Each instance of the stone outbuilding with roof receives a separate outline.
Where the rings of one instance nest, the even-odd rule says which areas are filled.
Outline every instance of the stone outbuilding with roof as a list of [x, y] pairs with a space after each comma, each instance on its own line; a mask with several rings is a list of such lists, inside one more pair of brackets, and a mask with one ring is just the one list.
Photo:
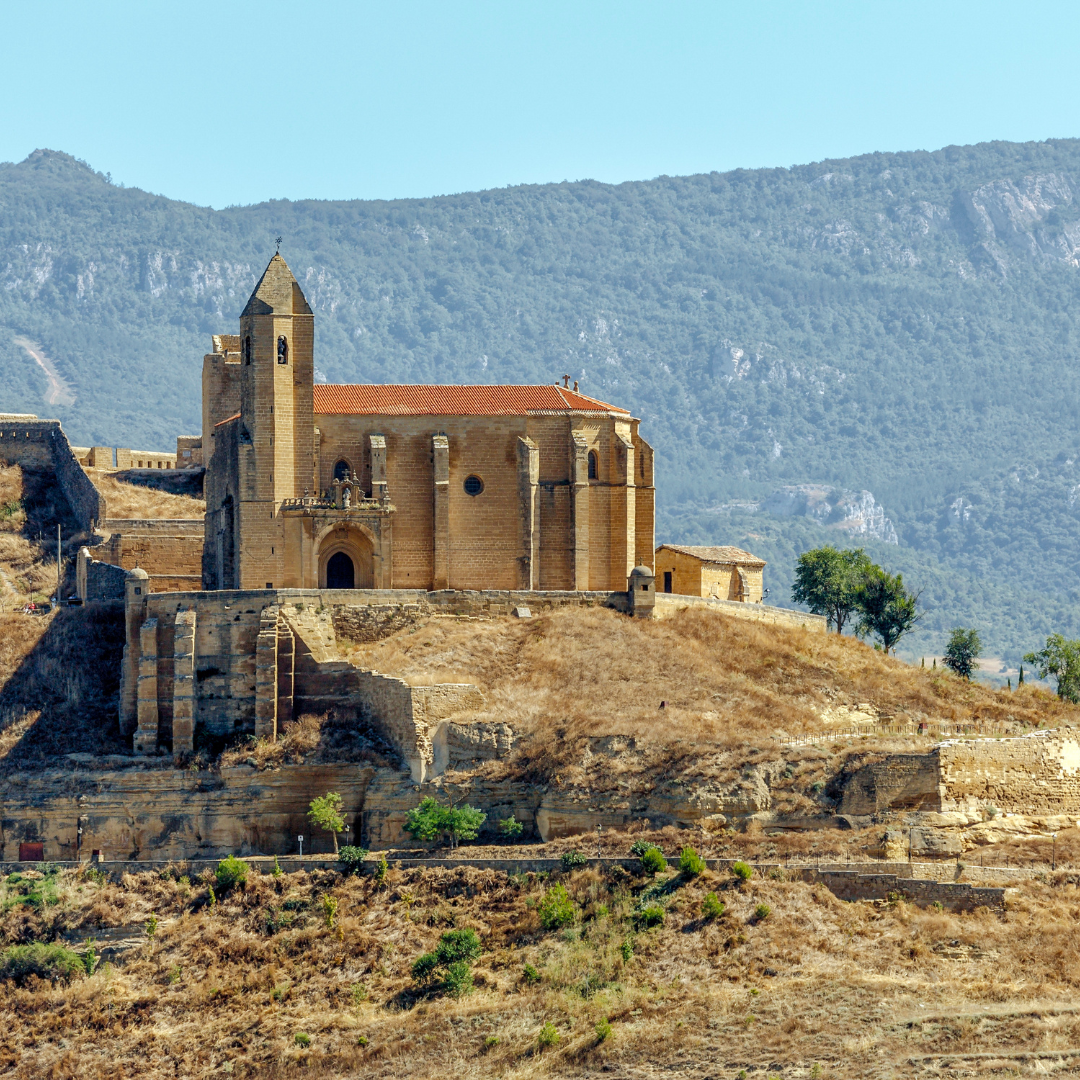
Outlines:
[[626, 411], [563, 385], [330, 385], [314, 383], [314, 315], [283, 258], [275, 254], [241, 315], [239, 335], [217, 335], [203, 370], [203, 453], [207, 463], [203, 586], [209, 589], [333, 588], [625, 590], [631, 569], [654, 560], [653, 450], [639, 435], [639, 421]]
[[656, 591], [683, 595], [707, 597], [761, 604], [763, 598], [763, 571], [766, 565], [765, 561], [742, 549], [732, 546], [694, 546], [662, 544], [655, 551]]

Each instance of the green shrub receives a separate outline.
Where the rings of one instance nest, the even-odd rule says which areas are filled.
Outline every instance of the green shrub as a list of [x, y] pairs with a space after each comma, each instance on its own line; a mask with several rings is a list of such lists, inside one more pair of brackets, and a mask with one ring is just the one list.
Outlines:
[[719, 918], [723, 916], [725, 910], [725, 906], [723, 902], [719, 900], [715, 892], [709, 892], [703, 899], [701, 905], [701, 911], [703, 918], [711, 920]]
[[464, 960], [457, 960], [447, 966], [443, 984], [446, 992], [452, 997], [459, 998], [469, 993], [473, 988], [473, 976], [468, 962]]
[[811, 1080], [819, 1080], [822, 1076], [822, 1068], [820, 1064], [815, 1062], [811, 1067], [810, 1074]]
[[527, 985], [534, 985], [540, 982], [541, 977], [539, 972], [531, 963], [525, 963], [523, 970], [523, 978]]
[[755, 921], [761, 921], [769, 917], [771, 913], [771, 908], [766, 903], [759, 903], [754, 910], [754, 917]]
[[475, 962], [481, 954], [482, 946], [478, 935], [471, 929], [445, 931], [442, 935], [435, 951], [435, 955], [440, 965], [447, 966], [460, 961]]
[[630, 855], [639, 859], [646, 851], [655, 846], [650, 842], [640, 839], [633, 842], [630, 849]]
[[282, 876], [283, 872], [279, 864], [277, 856], [275, 854], [273, 869], [271, 870], [271, 874], [274, 878], [278, 878]]
[[571, 850], [563, 853], [561, 857], [561, 866], [563, 871], [570, 871], [587, 865], [588, 859], [583, 853], [575, 850]]
[[97, 965], [97, 956], [96, 943], [88, 938], [85, 944], [84, 951], [82, 959], [86, 975], [92, 975]]
[[704, 861], [691, 846], [684, 846], [680, 855], [679, 862], [679, 868], [682, 873], [688, 876], [695, 876], [699, 875], [706, 869], [706, 865]]
[[509, 839], [516, 839], [522, 835], [524, 828], [523, 823], [515, 817], [510, 817], [500, 820], [497, 827], [498, 832], [503, 836]]
[[388, 862], [385, 853], [381, 853], [375, 868], [374, 875], [376, 883], [382, 885], [386, 880], [388, 873]]
[[602, 1017], [596, 1024], [594, 1029], [596, 1036], [598, 1042], [603, 1042], [611, 1036], [612, 1032], [612, 1026], [608, 1018]]
[[329, 894], [323, 894], [321, 898], [321, 903], [325, 926], [329, 929], [333, 928], [338, 908], [339, 903], [337, 899]]
[[301, 1032], [295, 1033], [294, 1040], [296, 1045], [302, 1048], [308, 1048], [311, 1044], [311, 1037], [307, 1033]]
[[144, 931], [148, 939], [152, 940], [155, 936], [158, 928], [159, 922], [156, 915], [151, 914], [146, 921], [144, 925]]
[[353, 1006], [357, 1009], [368, 997], [368, 989], [364, 983], [355, 983], [350, 986], [350, 996]]
[[432, 951], [421, 955], [414, 961], [411, 967], [411, 973], [414, 980], [418, 982], [427, 982], [434, 973], [439, 964], [438, 958]]
[[619, 949], [622, 959], [626, 962], [633, 958], [634, 953], [633, 938], [627, 937], [621, 944]]
[[540, 1050], [557, 1045], [560, 1040], [560, 1035], [554, 1024], [548, 1020], [540, 1030], [537, 1036], [537, 1045]]
[[667, 862], [660, 849], [654, 846], [649, 846], [640, 856], [640, 862], [643, 869], [652, 875], [666, 870], [668, 866]]
[[742, 882], [748, 881], [752, 876], [753, 871], [751, 866], [745, 862], [741, 861], [735, 861], [731, 867], [732, 874]]
[[576, 913], [575, 905], [562, 884], [556, 884], [549, 888], [537, 906], [541, 924], [545, 930], [554, 930], [570, 924], [574, 921]]
[[635, 915], [635, 920], [640, 928], [647, 928], [662, 925], [665, 918], [665, 911], [663, 907], [655, 903], [649, 904], [639, 910]]
[[443, 973], [442, 989], [453, 996], [460, 997], [472, 990], [473, 982], [470, 964], [479, 958], [482, 948], [480, 940], [475, 931], [468, 929], [445, 931], [434, 951], [423, 954], [412, 963], [411, 972], [415, 981], [426, 984], [441, 969]]
[[83, 974], [87, 971], [83, 958], [73, 951], [58, 943], [35, 942], [25, 945], [17, 945], [6, 948], [0, 956], [0, 979], [10, 979], [20, 986], [32, 975], [53, 982], [68, 982], [77, 974]]
[[345, 874], [357, 874], [361, 872], [363, 862], [368, 852], [365, 848], [347, 845], [340, 848], [338, 855], [338, 862]]
[[485, 1040], [485, 1048], [489, 1049], [493, 1048], [499, 1044], [499, 1038], [494, 1035], [490, 1035]]
[[215, 871], [215, 875], [219, 888], [224, 891], [237, 887], [243, 888], [246, 883], [249, 871], [249, 865], [231, 855], [219, 863]]
[[596, 905], [593, 912], [593, 917], [596, 921], [607, 917], [610, 913], [608, 906], [605, 904], [601, 903]]

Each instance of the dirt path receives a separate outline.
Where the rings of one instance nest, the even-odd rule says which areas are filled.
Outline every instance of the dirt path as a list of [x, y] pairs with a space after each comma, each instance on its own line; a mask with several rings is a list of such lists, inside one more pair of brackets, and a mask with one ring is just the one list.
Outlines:
[[40, 346], [25, 337], [19, 336], [13, 339], [15, 344], [24, 349], [45, 373], [48, 381], [48, 388], [45, 395], [45, 400], [48, 404], [70, 406], [75, 404], [76, 396], [68, 383], [57, 371], [54, 363], [43, 351]]

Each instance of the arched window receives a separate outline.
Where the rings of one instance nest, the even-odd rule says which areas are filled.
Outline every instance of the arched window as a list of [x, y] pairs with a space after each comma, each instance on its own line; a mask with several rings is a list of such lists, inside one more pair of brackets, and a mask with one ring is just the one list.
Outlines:
[[474, 497], [479, 495], [484, 489], [484, 484], [480, 477], [473, 475], [469, 475], [464, 482], [464, 489], [467, 494]]
[[349, 463], [342, 458], [334, 465], [333, 476], [334, 480], [343, 481], [349, 479], [351, 472]]
[[252, 346], [250, 337], [245, 337], [243, 341], [242, 351], [244, 362], [245, 364], [250, 365], [252, 357]]
[[277, 347], [277, 362], [284, 365], [288, 363], [288, 344], [287, 339], [284, 335], [278, 336]]
[[594, 451], [589, 451], [588, 456], [588, 480], [594, 480], [598, 479], [598, 454]]

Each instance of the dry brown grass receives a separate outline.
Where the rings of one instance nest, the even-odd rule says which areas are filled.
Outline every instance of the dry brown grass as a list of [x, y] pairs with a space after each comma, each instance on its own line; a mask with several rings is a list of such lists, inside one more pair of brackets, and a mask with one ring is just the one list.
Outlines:
[[[1029, 1075], [1024, 1055], [1080, 1049], [1080, 937], [1075, 932], [1080, 890], [1068, 880], [1024, 883], [1005, 914], [950, 914], [898, 904], [881, 907], [840, 902], [824, 889], [781, 879], [756, 879], [739, 889], [727, 875], [708, 872], [697, 880], [659, 879], [587, 869], [562, 878], [577, 905], [578, 921], [568, 930], [545, 933], [535, 910], [547, 882], [469, 868], [391, 871], [385, 884], [323, 872], [258, 877], [210, 907], [207, 883], [141, 873], [103, 885], [66, 873], [55, 907], [11, 903], [19, 886], [7, 885], [0, 930], [5, 944], [65, 935], [79, 942], [110, 926], [127, 926], [135, 936], [152, 912], [160, 919], [156, 936], [68, 986], [0, 984], [0, 1070], [10, 1075], [89, 1078], [203, 1076], [417, 1077], [678, 1076], [808, 1076], [815, 1062], [825, 1077]], [[410, 963], [450, 927], [475, 929], [483, 942], [473, 993], [456, 1001], [415, 986]], [[667, 912], [662, 928], [641, 931], [632, 917], [650, 888]], [[704, 892], [717, 892], [727, 909], [715, 922], [700, 918]], [[338, 900], [337, 924], [329, 929], [321, 916], [320, 897], [328, 892]], [[540, 1051], [535, 1037], [546, 1021], [560, 1032], [558, 1045]], [[593, 1026], [609, 1018], [613, 1035], [600, 1043]], [[1075, 1060], [1049, 1061], [1056, 1075], [1067, 1075]], [[523, 977], [526, 962], [541, 976], [533, 985]], [[762, 902], [772, 909], [763, 921], [753, 914]], [[298, 1031], [310, 1035], [310, 1048], [295, 1043]]]
[[620, 734], [635, 738], [639, 750], [662, 749], [665, 762], [755, 746], [775, 746], [775, 738], [826, 731], [821, 710], [837, 704], [871, 703], [884, 716], [899, 720], [939, 719], [957, 723], [1012, 725], [1017, 728], [1077, 723], [1080, 710], [1032, 686], [1013, 693], [907, 665], [849, 637], [757, 624], [710, 611], [688, 610], [664, 621], [633, 620], [606, 609], [571, 609], [528, 620], [500, 619], [485, 622], [439, 618], [402, 630], [381, 641], [347, 648], [350, 661], [417, 682], [461, 681], [477, 683], [487, 696], [481, 719], [505, 721], [533, 740], [524, 752], [548, 773], [579, 759], [584, 738]]
[[343, 709], [319, 715], [306, 714], [284, 724], [279, 739], [275, 742], [250, 736], [223, 751], [218, 760], [219, 767], [231, 767], [247, 764], [263, 769], [289, 764], [353, 761], [369, 763], [378, 767], [397, 766], [396, 757], [382, 735], [368, 723], [357, 718], [354, 710]]
[[140, 483], [127, 482], [114, 473], [88, 467], [85, 471], [106, 501], [108, 517], [112, 519], [130, 519], [163, 518], [186, 519], [202, 518], [206, 511], [205, 500], [187, 495], [174, 493]]

